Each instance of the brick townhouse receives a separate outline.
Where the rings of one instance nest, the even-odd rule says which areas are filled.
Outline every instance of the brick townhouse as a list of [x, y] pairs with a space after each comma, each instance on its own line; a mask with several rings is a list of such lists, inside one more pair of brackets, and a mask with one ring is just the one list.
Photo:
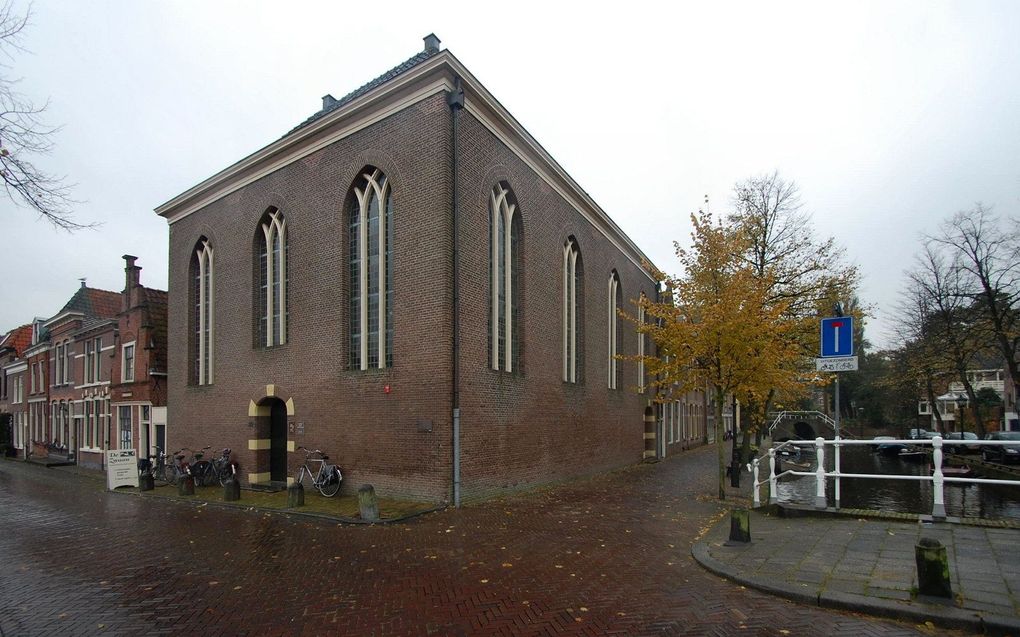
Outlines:
[[[303, 458], [299, 446], [324, 449], [346, 470], [345, 491], [369, 482], [386, 494], [456, 502], [624, 466], [646, 458], [644, 418], [655, 411], [651, 395], [637, 390], [645, 382], [642, 365], [615, 356], [653, 353], [617, 310], [634, 311], [633, 299], [657, 295], [658, 284], [642, 266], [647, 257], [523, 127], [434, 36], [428, 36], [422, 52], [339, 100], [327, 94], [319, 111], [275, 141], [155, 209], [169, 222], [169, 420], [174, 424], [169, 446], [230, 446], [240, 450], [241, 476], [252, 484], [286, 484]], [[662, 416], [652, 438], [666, 434]], [[683, 416], [670, 413], [670, 428]], [[650, 455], [668, 453], [655, 444]]]
[[8, 445], [3, 449], [6, 454], [24, 457], [25, 439], [25, 432], [27, 428], [27, 414], [24, 385], [26, 379], [27, 362], [21, 357], [31, 343], [33, 325], [27, 324], [11, 330], [0, 339], [0, 445]]

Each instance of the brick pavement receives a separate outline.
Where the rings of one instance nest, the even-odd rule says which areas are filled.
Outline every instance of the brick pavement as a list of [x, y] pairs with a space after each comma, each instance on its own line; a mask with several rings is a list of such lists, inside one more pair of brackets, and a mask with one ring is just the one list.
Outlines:
[[701, 569], [690, 556], [691, 546], [726, 512], [713, 497], [715, 449], [704, 447], [655, 465], [640, 465], [613, 474], [426, 516], [405, 524], [354, 527], [263, 513], [104, 493], [88, 480], [70, 481], [57, 471], [0, 461], [0, 630], [9, 635], [165, 634], [198, 630], [227, 635], [782, 635], [933, 635], [928, 627], [805, 606], [737, 586]]

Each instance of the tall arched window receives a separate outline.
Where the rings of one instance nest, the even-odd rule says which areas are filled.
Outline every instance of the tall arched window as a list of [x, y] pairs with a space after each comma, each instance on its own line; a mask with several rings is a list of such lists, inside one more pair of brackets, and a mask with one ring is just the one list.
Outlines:
[[391, 190], [388, 177], [380, 170], [368, 166], [355, 184], [349, 217], [350, 327], [350, 367], [356, 370], [390, 367], [393, 363], [392, 260], [393, 215]]
[[286, 220], [281, 211], [271, 207], [263, 216], [255, 237], [257, 279], [254, 311], [257, 325], [255, 344], [259, 347], [272, 347], [287, 343], [287, 320], [288, 316], [287, 297], [288, 270], [287, 266], [288, 246]]
[[[644, 357], [646, 353], [646, 334], [639, 330], [637, 335], [638, 341], [638, 360], [637, 364], [638, 374], [638, 393], [644, 393], [645, 387], [645, 364]], [[639, 295], [638, 318], [638, 326], [644, 325], [646, 320], [644, 303], [646, 298], [643, 292]]]
[[193, 312], [192, 311], [192, 383], [198, 385], [212, 384], [214, 367], [213, 354], [213, 278], [214, 274], [213, 249], [211, 243], [204, 237], [198, 241], [193, 254], [191, 271]]
[[619, 366], [617, 358], [620, 339], [618, 316], [618, 310], [621, 304], [622, 294], [619, 277], [614, 269], [608, 281], [608, 317], [608, 359], [607, 363], [608, 371], [608, 389], [618, 389]]
[[584, 306], [583, 261], [576, 239], [569, 237], [563, 247], [562, 280], [563, 284], [562, 303], [563, 381], [571, 383], [578, 383], [583, 381], [583, 310]]
[[521, 341], [519, 331], [519, 312], [520, 278], [519, 256], [521, 233], [521, 222], [514, 193], [504, 181], [494, 186], [490, 196], [489, 216], [490, 252], [490, 302], [489, 323], [490, 345], [490, 365], [493, 370], [521, 373]]

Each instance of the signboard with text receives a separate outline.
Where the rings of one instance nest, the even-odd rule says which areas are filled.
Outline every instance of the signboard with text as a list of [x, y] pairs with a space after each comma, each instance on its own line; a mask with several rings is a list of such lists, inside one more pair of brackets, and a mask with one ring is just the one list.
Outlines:
[[112, 450], [106, 452], [107, 460], [107, 487], [111, 490], [121, 486], [139, 487], [139, 480], [136, 451], [132, 449]]
[[848, 356], [846, 357], [838, 357], [816, 358], [816, 371], [829, 372], [858, 371], [858, 356]]

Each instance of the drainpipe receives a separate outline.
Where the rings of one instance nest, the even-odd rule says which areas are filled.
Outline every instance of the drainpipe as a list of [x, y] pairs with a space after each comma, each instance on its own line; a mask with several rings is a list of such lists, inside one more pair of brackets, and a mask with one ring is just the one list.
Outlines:
[[452, 159], [451, 163], [452, 175], [452, 227], [453, 241], [452, 250], [453, 254], [452, 265], [453, 270], [452, 283], [452, 393], [451, 397], [452, 409], [452, 468], [453, 502], [455, 507], [460, 507], [461, 495], [460, 456], [461, 452], [460, 443], [459, 342], [460, 335], [459, 322], [459, 235], [458, 146], [459, 114], [464, 105], [464, 92], [461, 86], [461, 78], [455, 77], [454, 88], [448, 95], [448, 104], [451, 110], [452, 126]]

